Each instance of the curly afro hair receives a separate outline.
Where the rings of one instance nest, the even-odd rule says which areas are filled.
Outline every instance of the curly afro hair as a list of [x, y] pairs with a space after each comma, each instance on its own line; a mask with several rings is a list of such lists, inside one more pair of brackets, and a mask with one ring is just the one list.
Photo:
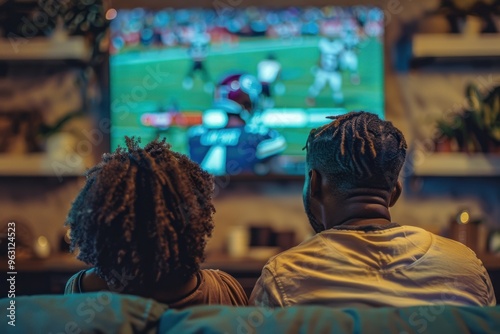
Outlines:
[[104, 155], [100, 163], [88, 171], [86, 183], [74, 202], [67, 218], [66, 225], [70, 227], [71, 251], [78, 250], [77, 259], [94, 266], [97, 275], [103, 279], [110, 288], [121, 286], [123, 292], [133, 292], [155, 287], [159, 282], [167, 282], [172, 279], [181, 280], [189, 278], [199, 270], [199, 265], [204, 259], [204, 247], [213, 230], [213, 215], [215, 211], [212, 201], [214, 186], [213, 177], [184, 155], [172, 151], [170, 145], [163, 141], [153, 141], [143, 148], [139, 147], [140, 139], [126, 138], [126, 148], [119, 148], [113, 153]]

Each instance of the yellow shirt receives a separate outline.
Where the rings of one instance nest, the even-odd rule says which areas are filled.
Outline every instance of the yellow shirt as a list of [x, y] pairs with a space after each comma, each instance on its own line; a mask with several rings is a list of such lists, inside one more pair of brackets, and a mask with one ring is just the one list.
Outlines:
[[436, 235], [417, 227], [392, 224], [387, 228], [365, 230], [359, 227], [339, 227], [321, 232], [303, 243], [270, 259], [263, 269], [250, 298], [250, 305], [269, 306], [283, 306], [311, 304], [338, 307], [381, 307], [385, 306], [402, 307], [430, 304], [469, 305], [496, 305], [495, 295], [489, 276], [482, 263], [470, 249], [458, 242]]

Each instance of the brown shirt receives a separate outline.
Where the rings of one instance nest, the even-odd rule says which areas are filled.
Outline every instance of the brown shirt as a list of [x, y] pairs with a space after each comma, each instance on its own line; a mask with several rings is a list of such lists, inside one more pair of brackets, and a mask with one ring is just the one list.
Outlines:
[[[217, 304], [239, 306], [245, 306], [249, 303], [247, 297], [241, 285], [231, 275], [219, 270], [205, 269], [198, 272], [198, 283], [196, 289], [180, 299], [172, 302], [168, 302], [169, 307], [178, 309], [185, 308], [190, 306], [208, 304]], [[88, 292], [82, 289], [82, 278], [87, 270], [82, 270], [71, 277], [66, 284], [65, 294], [80, 293]]]

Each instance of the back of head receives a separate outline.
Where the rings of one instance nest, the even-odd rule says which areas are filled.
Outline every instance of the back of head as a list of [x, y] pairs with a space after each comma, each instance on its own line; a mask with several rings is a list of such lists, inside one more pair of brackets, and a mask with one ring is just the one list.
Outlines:
[[331, 117], [332, 122], [311, 132], [306, 145], [307, 151], [307, 161], [309, 169], [315, 169], [323, 175], [341, 191], [359, 188], [372, 188], [390, 190], [394, 188], [406, 156], [407, 145], [402, 133], [389, 122], [380, 119], [377, 115], [365, 112], [351, 112], [345, 115]]
[[163, 141], [153, 141], [141, 149], [137, 140], [126, 138], [127, 148], [118, 148], [114, 153], [104, 155], [102, 162], [88, 171], [86, 184], [76, 199], [68, 215], [66, 224], [71, 228], [71, 248], [79, 250], [78, 259], [94, 266], [98, 276], [104, 279], [110, 288], [114, 287], [123, 291], [132, 293], [145, 287], [152, 287], [159, 282], [175, 278], [181, 279], [190, 277], [197, 271], [204, 257], [204, 248], [213, 228], [212, 216], [215, 210], [212, 204], [213, 182], [212, 177], [184, 155], [171, 151], [170, 146]]

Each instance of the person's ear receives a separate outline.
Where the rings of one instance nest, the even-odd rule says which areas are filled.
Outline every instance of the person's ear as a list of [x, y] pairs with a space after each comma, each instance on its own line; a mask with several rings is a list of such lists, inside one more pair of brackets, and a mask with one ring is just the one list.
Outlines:
[[309, 172], [310, 184], [310, 194], [311, 198], [318, 200], [321, 198], [322, 194], [322, 177], [320, 173], [316, 170], [312, 168]]
[[400, 180], [398, 180], [391, 194], [390, 202], [389, 203], [389, 207], [392, 207], [396, 203], [400, 196], [402, 192], [402, 184]]

